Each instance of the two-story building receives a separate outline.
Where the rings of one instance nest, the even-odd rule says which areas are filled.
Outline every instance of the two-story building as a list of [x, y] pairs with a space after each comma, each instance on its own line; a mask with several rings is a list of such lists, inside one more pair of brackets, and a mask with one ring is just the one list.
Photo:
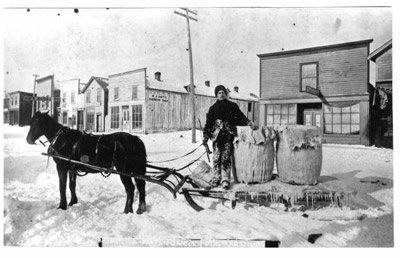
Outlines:
[[108, 78], [96, 77], [92, 76], [83, 88], [82, 93], [84, 96], [84, 103], [85, 108], [84, 119], [84, 128], [89, 131], [100, 132], [105, 132], [105, 119], [108, 113]]
[[299, 124], [320, 126], [324, 143], [336, 143], [369, 145], [369, 94], [368, 90], [369, 84], [369, 62], [367, 58], [369, 54], [372, 39], [324, 46], [262, 54], [259, 54], [260, 62], [260, 125], [274, 126], [288, 124]]
[[20, 91], [15, 91], [8, 94], [9, 100], [8, 112], [9, 124], [14, 125], [24, 126], [29, 125], [29, 122], [32, 116], [32, 105], [33, 93], [29, 93]]
[[378, 147], [386, 147], [393, 148], [393, 122], [392, 99], [392, 38], [372, 52], [368, 57], [369, 60], [375, 63], [375, 86], [371, 106], [371, 143]]
[[55, 83], [54, 79], [54, 75], [50, 75], [43, 77], [36, 80], [36, 91], [37, 99], [35, 102], [35, 110], [45, 111], [49, 111], [49, 115], [53, 117], [54, 120], [58, 121], [58, 117], [60, 117], [60, 109], [59, 111], [60, 103], [60, 90]]
[[[190, 95], [183, 85], [175, 85], [161, 79], [161, 72], [154, 73], [154, 78], [148, 78], [146, 67], [132, 71], [111, 75], [109, 77], [109, 108], [106, 131], [119, 131], [121, 130], [133, 133], [141, 133], [164, 132], [186, 130], [192, 128], [192, 116], [191, 99]], [[204, 127], [207, 109], [215, 102], [214, 88], [211, 89], [207, 84], [195, 89], [195, 110], [196, 118], [200, 118]], [[250, 96], [246, 97], [230, 99], [238, 103], [243, 112], [254, 119], [254, 109], [257, 98]], [[200, 127], [196, 120], [196, 128]]]
[[81, 84], [79, 79], [72, 79], [70, 80], [58, 82], [60, 90], [61, 101], [59, 109], [60, 112], [59, 121], [62, 125], [67, 126], [73, 129], [83, 130], [83, 125], [78, 122], [79, 121], [78, 117], [81, 117], [81, 113], [82, 113], [84, 109], [84, 105], [83, 96], [81, 93]]

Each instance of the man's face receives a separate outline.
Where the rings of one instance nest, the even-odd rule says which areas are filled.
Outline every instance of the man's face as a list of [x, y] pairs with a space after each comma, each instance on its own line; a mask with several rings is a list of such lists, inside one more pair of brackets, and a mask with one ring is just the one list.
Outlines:
[[219, 90], [217, 93], [217, 99], [219, 100], [223, 100], [227, 98], [227, 95], [226, 95], [224, 90]]

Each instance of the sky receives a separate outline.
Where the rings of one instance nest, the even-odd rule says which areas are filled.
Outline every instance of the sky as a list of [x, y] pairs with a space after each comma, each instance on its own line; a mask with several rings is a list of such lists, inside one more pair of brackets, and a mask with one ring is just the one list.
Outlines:
[[[56, 82], [79, 78], [84, 84], [93, 76], [106, 77], [110, 75], [146, 67], [150, 78], [154, 78], [154, 72], [161, 71], [163, 80], [172, 84], [185, 85], [190, 83], [187, 28], [186, 18], [173, 13], [180, 8], [169, 7], [159, 8], [107, 8], [81, 7], [76, 13], [73, 8], [29, 8], [12, 8], [8, 7], [3, 9], [4, 19], [4, 90], [8, 92], [18, 90], [32, 92], [34, 79], [33, 74], [39, 74], [41, 78], [54, 73]], [[269, 7], [247, 8], [219, 7], [221, 8], [194, 7], [190, 9], [197, 11], [197, 21], [190, 22], [193, 53], [194, 81], [195, 85], [204, 85], [204, 81], [209, 80], [212, 87], [221, 84], [231, 88], [238, 85], [241, 92], [251, 92], [259, 95], [259, 54], [335, 44], [368, 39], [372, 39], [371, 52], [392, 38], [392, 17], [393, 9], [389, 7], [331, 7], [273, 8]]]

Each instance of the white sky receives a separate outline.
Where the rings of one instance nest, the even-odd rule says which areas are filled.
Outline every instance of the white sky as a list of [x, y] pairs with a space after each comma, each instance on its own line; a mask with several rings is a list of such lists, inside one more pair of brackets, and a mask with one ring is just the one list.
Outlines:
[[[74, 13], [73, 7], [64, 9], [57, 8], [39, 9], [32, 7], [29, 12], [24, 8], [3, 10], [5, 27], [4, 32], [4, 90], [9, 91], [19, 90], [32, 92], [35, 73], [43, 77], [54, 73], [56, 81], [80, 78], [82, 82], [87, 82], [91, 76], [106, 76], [147, 66], [150, 79], [156, 71], [161, 71], [163, 80], [182, 85], [189, 84], [189, 71], [187, 45], [186, 19], [173, 13], [177, 8], [168, 7], [162, 8], [129, 9], [79, 8], [79, 13]], [[238, 86], [241, 91], [259, 93], [259, 59], [257, 54], [304, 48], [368, 39], [372, 39], [371, 52], [392, 38], [392, 7], [331, 7], [325, 8], [320, 7], [308, 8], [191, 8], [198, 11], [198, 22], [191, 21], [191, 25], [195, 84], [202, 85], [205, 80], [211, 80], [211, 86], [223, 84], [229, 87]]]

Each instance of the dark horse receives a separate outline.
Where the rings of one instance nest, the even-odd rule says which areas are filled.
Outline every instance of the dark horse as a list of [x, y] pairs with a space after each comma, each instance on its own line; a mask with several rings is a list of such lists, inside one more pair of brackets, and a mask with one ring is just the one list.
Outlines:
[[[134, 175], [146, 175], [146, 150], [143, 142], [136, 136], [123, 132], [119, 132], [103, 135], [95, 135], [87, 134], [63, 126], [55, 121], [46, 113], [42, 113], [38, 110], [32, 118], [30, 122], [30, 129], [26, 139], [29, 144], [34, 144], [38, 138], [44, 135], [50, 143], [48, 150], [49, 154], [61, 156], [91, 164], [97, 166], [112, 169], [114, 166], [116, 170]], [[88, 171], [91, 169], [59, 159], [55, 158], [59, 179], [60, 201], [59, 209], [67, 209], [66, 191], [67, 177], [69, 174], [69, 188], [71, 193], [70, 207], [78, 202], [75, 190], [76, 184], [77, 171]], [[125, 189], [127, 197], [125, 206], [124, 213], [128, 213], [133, 212], [132, 206], [134, 199], [134, 193], [135, 187], [130, 176], [119, 175]], [[139, 204], [136, 212], [140, 214], [146, 211], [145, 194], [145, 181], [134, 178], [139, 192]]]

